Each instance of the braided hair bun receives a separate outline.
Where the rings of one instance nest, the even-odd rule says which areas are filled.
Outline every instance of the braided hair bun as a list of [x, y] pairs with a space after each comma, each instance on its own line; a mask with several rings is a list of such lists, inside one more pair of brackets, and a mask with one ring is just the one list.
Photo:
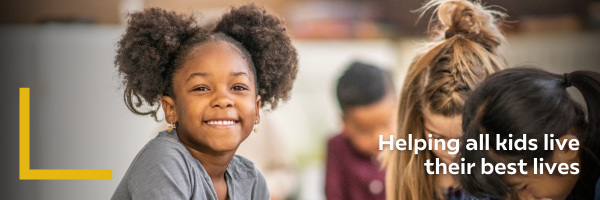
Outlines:
[[472, 40], [482, 45], [487, 51], [494, 50], [496, 47], [504, 42], [504, 37], [501, 33], [497, 25], [506, 15], [504, 13], [483, 8], [480, 4], [471, 2], [464, 0], [452, 0], [450, 1], [432, 1], [440, 3], [439, 5], [437, 13], [439, 21], [446, 27], [443, 34], [446, 39], [456, 36]]
[[461, 114], [463, 110], [465, 101], [469, 93], [488, 75], [506, 67], [505, 57], [499, 49], [500, 45], [505, 43], [505, 38], [498, 27], [505, 14], [500, 12], [484, 8], [479, 3], [475, 3], [465, 0], [433, 0], [425, 4], [421, 10], [424, 14], [426, 10], [436, 7], [439, 24], [432, 30], [433, 34], [440, 36], [430, 43], [429, 49], [418, 58], [412, 70], [414, 77], [411, 81], [425, 81], [420, 90], [426, 99], [425, 101], [434, 113], [450, 116]]

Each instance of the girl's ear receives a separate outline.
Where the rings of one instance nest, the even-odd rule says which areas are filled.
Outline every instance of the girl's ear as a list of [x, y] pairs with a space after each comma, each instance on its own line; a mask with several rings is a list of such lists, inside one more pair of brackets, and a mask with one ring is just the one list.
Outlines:
[[163, 96], [161, 101], [163, 110], [165, 114], [165, 121], [166, 119], [167, 123], [172, 124], [176, 123], [178, 121], [177, 117], [176, 108], [174, 101], [174, 99], [168, 96]]
[[255, 116], [256, 120], [255, 122], [256, 124], [260, 123], [260, 112], [259, 114], [261, 102], [260, 99], [261, 101], [261, 96], [259, 95], [257, 95], [256, 101], [255, 112]]
[[[579, 159], [578, 150], [574, 150], [569, 147], [569, 144], [571, 140], [578, 140], [578, 138], [574, 135], [570, 133], [567, 133], [567, 134], [563, 136], [558, 139], [561, 144], [563, 144], [564, 142], [563, 149], [561, 150], [558, 145], [556, 141], [555, 143], [553, 153], [553, 162], [558, 163], [568, 163], [579, 162]], [[579, 145], [576, 147], [579, 148]]]

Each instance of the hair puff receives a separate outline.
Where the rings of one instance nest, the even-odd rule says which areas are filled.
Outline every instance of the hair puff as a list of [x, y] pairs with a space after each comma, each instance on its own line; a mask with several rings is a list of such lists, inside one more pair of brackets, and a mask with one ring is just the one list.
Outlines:
[[294, 48], [281, 19], [274, 15], [269, 14], [265, 9], [253, 4], [249, 4], [236, 8], [232, 8], [228, 13], [224, 14], [221, 20], [215, 27], [214, 32], [221, 32], [240, 42], [246, 48], [250, 54], [256, 70], [258, 82], [258, 93], [261, 97], [261, 107], [270, 104], [270, 109], [275, 109], [281, 99], [285, 101], [290, 98], [290, 92], [298, 70], [297, 50]]

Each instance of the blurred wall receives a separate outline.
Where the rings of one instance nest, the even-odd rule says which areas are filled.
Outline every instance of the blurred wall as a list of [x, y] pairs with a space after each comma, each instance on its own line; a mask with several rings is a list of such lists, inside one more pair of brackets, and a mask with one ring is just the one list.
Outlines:
[[[294, 23], [299, 19], [314, 18], [315, 26], [326, 24], [330, 26], [340, 26], [347, 29], [358, 29], [358, 36], [366, 35], [370, 37], [396, 37], [406, 35], [420, 35], [425, 34], [431, 10], [417, 23], [418, 14], [414, 12], [421, 7], [426, 0], [253, 0], [140, 0], [18, 0], [0, 1], [0, 24], [32, 24], [52, 22], [116, 24], [124, 23], [125, 16], [123, 13], [150, 7], [159, 7], [180, 12], [203, 12], [206, 18], [212, 19], [217, 17], [227, 8], [253, 2], [263, 6]], [[508, 13], [509, 26], [501, 27], [507, 32], [523, 32], [557, 30], [588, 30], [593, 28], [598, 29], [600, 11], [598, 8], [599, 0], [485, 0], [482, 5]], [[307, 30], [302, 30], [297, 34], [306, 37], [302, 32]], [[340, 36], [346, 36], [356, 37], [356, 34], [344, 35]], [[340, 20], [350, 24], [339, 23]]]
[[110, 23], [119, 23], [120, 12], [119, 8], [121, 0], [87, 0], [85, 1], [77, 0], [7, 0], [0, 3], [0, 24], [28, 24], [41, 23], [51, 21], [74, 22], [86, 22], [101, 23], [105, 24]]
[[233, 5], [240, 5], [252, 2], [262, 5], [277, 13], [281, 14], [286, 7], [285, 4], [295, 0], [257, 0], [253, 1], [245, 0], [221, 0], [217, 1], [209, 0], [171, 0], [167, 1], [163, 0], [84, 0], [24, 0], [20, 1], [12, 0], [0, 2], [0, 24], [33, 24], [51, 22], [66, 22], [110, 24], [116, 24], [123, 23], [124, 15], [123, 13], [130, 10], [138, 10], [147, 7], [159, 7], [180, 12], [190, 13], [191, 12], [211, 10], [219, 10], [221, 12]]

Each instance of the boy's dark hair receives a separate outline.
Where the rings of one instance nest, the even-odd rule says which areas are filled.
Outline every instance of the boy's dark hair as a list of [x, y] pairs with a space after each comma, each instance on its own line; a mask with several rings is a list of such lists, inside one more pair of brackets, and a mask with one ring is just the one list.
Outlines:
[[359, 62], [353, 62], [344, 72], [342, 76], [339, 79], [337, 84], [336, 93], [339, 103], [343, 112], [350, 108], [362, 106], [370, 105], [379, 101], [389, 93], [395, 91], [390, 73], [375, 66]]
[[248, 64], [254, 76], [256, 87], [256, 94], [261, 96], [261, 108], [269, 103], [271, 109], [275, 109], [280, 100], [288, 100], [298, 69], [297, 53], [291, 42], [281, 19], [269, 13], [265, 9], [253, 4], [249, 4], [230, 9], [213, 28], [201, 26], [193, 15], [186, 15], [169, 12], [159, 8], [151, 8], [143, 11], [130, 14], [126, 32], [118, 43], [118, 48], [115, 63], [121, 76], [125, 87], [124, 98], [126, 105], [133, 113], [141, 115], [151, 115], [156, 119], [162, 96], [169, 96], [175, 98], [173, 87], [173, 73], [181, 68], [191, 50], [212, 41], [224, 41], [232, 44], [237, 47]]
[[[494, 144], [489, 151], [474, 150], [469, 152], [466, 148], [466, 142], [462, 142], [457, 159], [464, 158], [466, 163], [480, 162], [483, 157], [489, 163], [517, 163], [522, 159], [531, 166], [534, 158], [543, 158], [547, 162], [551, 162], [552, 151], [547, 151], [542, 148], [539, 142], [544, 142], [544, 134], [554, 134], [554, 138], [559, 138], [570, 132], [578, 138], [580, 143], [581, 175], [571, 194], [574, 199], [592, 199], [595, 184], [600, 174], [600, 162], [598, 158], [600, 151], [600, 73], [588, 71], [577, 71], [564, 75], [550, 73], [540, 69], [532, 68], [511, 68], [493, 74], [488, 77], [475, 89], [466, 103], [463, 118], [463, 134], [462, 141], [469, 139], [478, 139], [480, 134], [490, 134], [490, 144], [497, 143], [496, 133], [500, 135], [500, 140], [509, 139], [515, 140], [524, 138], [527, 133], [527, 139], [538, 139], [538, 150], [497, 150]], [[460, 174], [459, 179], [462, 187], [475, 196], [481, 197], [487, 195], [504, 197], [514, 194], [514, 190], [502, 181], [501, 175], [495, 174], [485, 175], [481, 173], [481, 166], [477, 166], [470, 174]], [[587, 121], [586, 113], [580, 105], [573, 100], [565, 89], [571, 85], [577, 88], [582, 94], [587, 105]], [[513, 135], [512, 139], [509, 134]]]

